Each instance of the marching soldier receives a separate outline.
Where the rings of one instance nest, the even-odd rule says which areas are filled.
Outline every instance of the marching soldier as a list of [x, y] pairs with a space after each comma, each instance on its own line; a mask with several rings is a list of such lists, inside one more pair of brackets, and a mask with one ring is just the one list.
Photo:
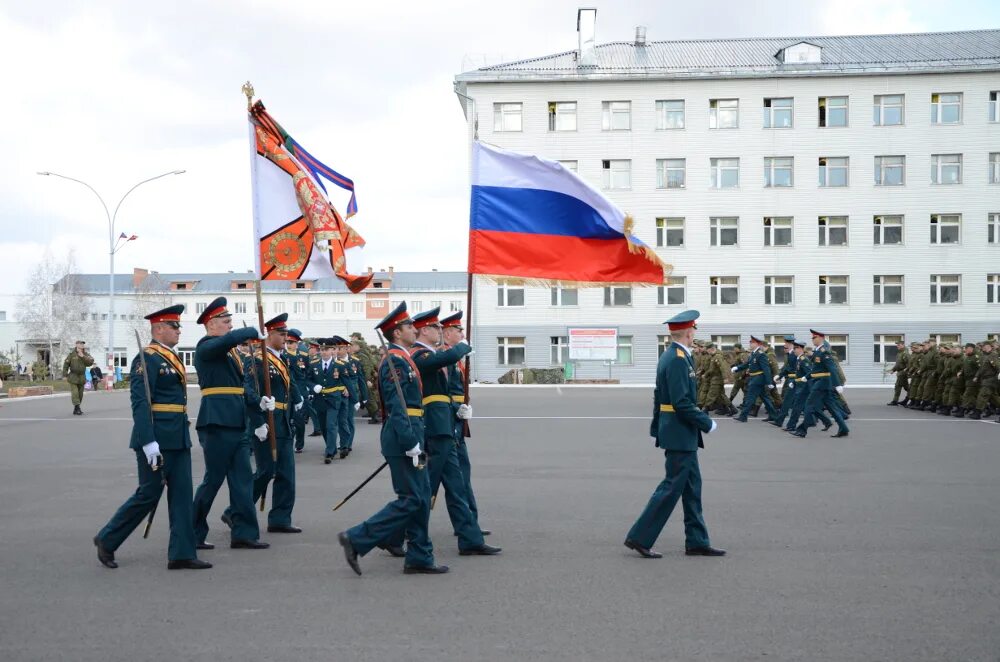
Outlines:
[[774, 387], [770, 365], [763, 348], [763, 341], [751, 335], [750, 340], [752, 350], [746, 362], [732, 367], [731, 371], [735, 373], [746, 371], [749, 379], [749, 385], [738, 416], [734, 420], [741, 422], [747, 422], [747, 415], [751, 407], [756, 401], [758, 397], [762, 397], [768, 414], [768, 418], [777, 418], [777, 413], [769, 393]]
[[[794, 377], [790, 374], [789, 392], [786, 398], [786, 402], [790, 401], [790, 405], [787, 411], [788, 416], [787, 424], [779, 413], [779, 418], [771, 423], [789, 432], [794, 432], [797, 426], [798, 421], [804, 410], [807, 401], [809, 388], [808, 377], [811, 372], [811, 351], [808, 352], [804, 342], [794, 340], [792, 354], [795, 358], [796, 365]], [[821, 414], [820, 415], [825, 422], [826, 428], [833, 424]]]
[[232, 330], [231, 313], [226, 309], [227, 299], [219, 297], [208, 305], [196, 322], [205, 326], [206, 335], [197, 344], [194, 358], [202, 398], [196, 426], [205, 461], [205, 475], [194, 496], [194, 528], [199, 549], [213, 549], [215, 545], [205, 542], [209, 529], [207, 518], [216, 495], [224, 481], [228, 483], [231, 514], [223, 513], [222, 520], [231, 530], [230, 548], [263, 549], [270, 545], [259, 541], [259, 529], [252, 496], [253, 482], [250, 461], [250, 443], [245, 433], [247, 422], [247, 410], [244, 398], [244, 362], [235, 347], [243, 341], [265, 339], [264, 334], [253, 327]]
[[350, 343], [345, 339], [339, 336], [334, 336], [337, 352], [337, 362], [348, 397], [341, 405], [338, 415], [338, 432], [340, 440], [339, 456], [342, 460], [349, 455], [352, 449], [355, 430], [354, 414], [360, 409], [360, 392], [358, 382], [358, 363], [349, 356]]
[[320, 359], [311, 363], [311, 370], [307, 377], [307, 383], [314, 396], [313, 403], [318, 414], [325, 445], [324, 463], [329, 465], [337, 454], [337, 447], [340, 410], [347, 407], [347, 390], [341, 374], [341, 366], [337, 363], [335, 355], [335, 338], [321, 339]]
[[910, 355], [907, 366], [906, 372], [909, 382], [909, 388], [907, 394], [907, 398], [902, 404], [902, 406], [915, 409], [920, 404], [922, 381], [922, 370], [924, 358], [924, 347], [922, 343], [914, 341], [910, 347]]
[[[308, 436], [322, 436], [322, 427], [317, 408], [314, 402], [314, 395], [310, 389], [305, 406], [308, 410], [308, 416], [312, 423], [313, 428]], [[307, 357], [306, 362], [308, 375], [311, 368], [314, 363], [321, 360], [321, 352], [319, 342], [314, 339], [307, 342]]]
[[836, 376], [835, 364], [825, 340], [825, 334], [815, 330], [810, 330], [814, 347], [809, 382], [809, 392], [805, 406], [805, 417], [792, 435], [805, 438], [808, 428], [815, 426], [815, 419], [824, 420], [824, 430], [828, 429], [829, 422], [821, 412], [825, 408], [830, 411], [838, 425], [838, 432], [831, 437], [848, 437], [849, 430], [837, 405], [833, 400], [833, 391], [839, 392], [843, 387]]
[[[361, 341], [352, 339], [349, 345], [348, 350], [349, 360], [352, 366], [352, 373], [356, 381], [359, 407], [354, 408], [356, 412], [363, 408], [367, 411], [368, 409], [370, 397], [370, 391], [368, 379], [369, 372], [366, 368], [366, 363], [361, 360], [364, 355], [361, 349]], [[352, 445], [356, 430], [355, 429], [355, 424], [352, 416]], [[372, 367], [368, 364], [367, 368]]]
[[795, 400], [793, 391], [795, 382], [797, 378], [797, 368], [798, 360], [794, 350], [795, 337], [786, 335], [784, 339], [785, 361], [774, 381], [784, 380], [781, 389], [782, 402], [778, 410], [778, 415], [774, 418], [768, 418], [764, 420], [780, 427], [791, 410]]
[[354, 350], [354, 357], [361, 363], [361, 371], [368, 395], [365, 405], [366, 410], [369, 416], [369, 424], [375, 424], [379, 423], [378, 415], [379, 405], [377, 401], [377, 390], [372, 381], [377, 363], [377, 358], [360, 333], [354, 331], [351, 335], [352, 346]]
[[901, 337], [896, 343], [897, 354], [896, 361], [890, 372], [896, 375], [893, 397], [891, 402], [886, 404], [890, 406], [898, 406], [900, 396], [903, 390], [907, 390], [907, 398], [909, 397], [909, 393], [907, 371], [907, 367], [910, 357], [909, 353], [906, 348], [905, 342]]
[[702, 436], [716, 430], [717, 424], [696, 406], [697, 385], [690, 347], [695, 333], [698, 310], [687, 310], [667, 321], [672, 341], [659, 358], [656, 374], [653, 417], [649, 432], [656, 446], [665, 451], [665, 478], [654, 491], [647, 505], [628, 533], [624, 544], [644, 558], [662, 558], [652, 548], [679, 499], [683, 502], [686, 554], [690, 556], [723, 556], [725, 551], [711, 547], [707, 530], [702, 514], [701, 489], [702, 484], [697, 454], [698, 448], [704, 447]]
[[311, 394], [306, 387], [307, 353], [301, 350], [301, 332], [294, 328], [288, 328], [283, 356], [291, 374], [296, 389], [295, 400], [301, 399], [301, 406], [293, 407], [292, 420], [294, 448], [294, 453], [301, 453], [304, 447], [304, 442], [306, 425], [309, 414], [308, 398]]
[[145, 316], [151, 325], [152, 342], [145, 348], [141, 348], [145, 361], [138, 355], [133, 359], [130, 377], [130, 397], [132, 406], [133, 426], [130, 445], [136, 456], [139, 484], [138, 488], [94, 538], [99, 561], [108, 568], [119, 567], [113, 555], [131, 533], [156, 506], [166, 485], [170, 532], [168, 548], [168, 569], [208, 569], [212, 564], [198, 559], [192, 517], [192, 476], [190, 450], [191, 444], [186, 408], [187, 396], [185, 367], [173, 349], [180, 338], [180, 316], [184, 309], [184, 305], [175, 305]]
[[[742, 390], [744, 401], [747, 394], [746, 386], [747, 382], [746, 372], [734, 372], [733, 385], [729, 395], [730, 401], [735, 405], [736, 394]], [[733, 346], [729, 363], [733, 366], [739, 365], [746, 362], [750, 354], [745, 351], [740, 343], [735, 343]]]
[[966, 343], [962, 360], [962, 373], [965, 379], [965, 386], [961, 398], [960, 406], [953, 416], [959, 418], [964, 417], [967, 412], [971, 414], [975, 409], [979, 389], [979, 385], [975, 378], [979, 370], [981, 358], [974, 343]]
[[67, 355], [63, 365], [63, 372], [70, 386], [73, 409], [73, 415], [83, 415], [81, 407], [86, 377], [86, 368], [95, 364], [93, 357], [85, 350], [86, 341], [78, 340], [75, 344], [74, 350]]
[[935, 341], [932, 337], [925, 344], [925, 357], [921, 367], [924, 377], [921, 388], [922, 402], [916, 409], [933, 411], [937, 407], [938, 387], [938, 372], [940, 361], [940, 355]]
[[960, 400], [960, 395], [964, 390], [964, 381], [961, 375], [961, 367], [962, 363], [960, 346], [956, 344], [948, 344], [946, 353], [939, 376], [939, 381], [942, 385], [942, 395], [940, 400], [941, 404], [936, 413], [943, 416], [950, 416], [957, 407]]
[[424, 425], [420, 374], [408, 351], [417, 336], [406, 310], [406, 302], [402, 302], [377, 325], [388, 341], [388, 354], [378, 367], [378, 385], [383, 411], [383, 425], [380, 437], [382, 453], [389, 467], [396, 499], [366, 521], [338, 534], [348, 564], [360, 576], [361, 570], [358, 559], [386, 541], [396, 538], [399, 531], [403, 531], [406, 542], [404, 574], [440, 574], [448, 572], [448, 566], [436, 565], [428, 532], [431, 494], [428, 473], [421, 462]]
[[705, 397], [707, 408], [717, 407], [716, 412], [722, 415], [733, 415], [738, 413], [725, 393], [725, 377], [729, 371], [729, 367], [722, 353], [718, 351], [713, 342], [709, 342], [704, 346], [707, 358], [707, 363], [704, 373], [704, 379], [708, 382], [707, 393]]
[[979, 369], [974, 379], [979, 388], [975, 408], [969, 418], [975, 420], [991, 416], [992, 408], [995, 400], [1000, 407], [1000, 400], [997, 396], [998, 371], [1000, 371], [1000, 361], [994, 351], [994, 342], [988, 339], [983, 343]]

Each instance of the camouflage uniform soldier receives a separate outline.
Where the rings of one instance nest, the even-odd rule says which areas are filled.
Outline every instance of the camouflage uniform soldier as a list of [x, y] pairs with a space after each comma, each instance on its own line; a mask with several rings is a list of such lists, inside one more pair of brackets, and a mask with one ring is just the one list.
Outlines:
[[893, 398], [888, 406], [898, 406], [899, 402], [899, 398], [903, 390], [907, 390], [907, 397], [909, 397], [909, 390], [907, 372], [907, 367], [910, 357], [904, 341], [901, 339], [896, 342], [897, 354], [896, 362], [891, 370], [896, 376]]
[[947, 344], [941, 369], [939, 371], [939, 387], [941, 391], [940, 405], [937, 411], [938, 415], [950, 415], [953, 407], [957, 406], [957, 398], [959, 373], [961, 368], [961, 359], [956, 345]]
[[977, 348], [973, 343], [966, 343], [965, 352], [962, 358], [962, 374], [965, 386], [958, 409], [952, 416], [962, 418], [967, 413], [974, 411], [979, 391], [979, 384], [974, 378], [978, 373], [981, 361]]
[[916, 342], [911, 344], [911, 354], [907, 369], [907, 373], [910, 387], [908, 393], [908, 397], [904, 404], [905, 407], [915, 408], [920, 405], [922, 392], [922, 375], [923, 365], [925, 360], [924, 345]]
[[706, 367], [704, 373], [704, 378], [709, 384], [705, 400], [706, 409], [717, 408], [717, 413], [725, 415], [732, 415], [737, 412], [725, 392], [725, 376], [729, 371], [729, 366], [722, 353], [718, 351], [714, 343], [710, 342], [705, 346], [706, 353]]
[[926, 344], [926, 350], [922, 370], [924, 377], [922, 381], [921, 392], [921, 402], [916, 409], [923, 410], [933, 410], [938, 388], [937, 377], [937, 372], [940, 361], [939, 351], [935, 340], [931, 339]]
[[997, 401], [997, 391], [998, 371], [1000, 371], [1000, 360], [995, 353], [993, 341], [985, 341], [983, 345], [983, 350], [979, 369], [974, 379], [979, 387], [979, 391], [975, 408], [969, 418], [976, 420], [991, 415], [993, 403]]
[[351, 344], [358, 348], [354, 356], [360, 363], [364, 379], [368, 384], [369, 396], [365, 406], [369, 417], [369, 422], [373, 424], [379, 423], [378, 416], [379, 400], [378, 389], [374, 387], [374, 375], [377, 362], [375, 354], [359, 332], [353, 332], [351, 336]]
[[708, 356], [705, 351], [703, 342], [695, 339], [692, 352], [698, 386], [697, 395], [697, 404], [699, 408], [708, 411], [708, 406], [707, 397], [709, 384], [705, 374], [708, 366]]
[[[746, 371], [741, 371], [735, 374], [732, 388], [729, 397], [731, 402], [735, 401], [736, 395], [741, 390], [745, 399], [747, 391], [746, 386]], [[730, 365], [739, 365], [745, 363], [750, 353], [745, 351], [740, 343], [734, 343], [729, 361]]]

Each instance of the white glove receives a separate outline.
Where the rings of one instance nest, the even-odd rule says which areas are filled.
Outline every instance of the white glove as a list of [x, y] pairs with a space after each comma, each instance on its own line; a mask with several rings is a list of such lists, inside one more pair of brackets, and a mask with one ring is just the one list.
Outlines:
[[267, 437], [268, 433], [268, 425], [265, 423], [259, 427], [254, 430], [254, 434], [260, 441], [264, 441]]
[[318, 394], [322, 391], [322, 386], [318, 384], [315, 384], [313, 388], [313, 393]]
[[653, 436], [650, 436], [650, 441], [653, 443], [654, 447], [657, 443], [657, 438]]
[[356, 402], [354, 405], [354, 410], [357, 411], [360, 409], [360, 402]]
[[838, 394], [842, 394], [844, 389], [845, 388], [841, 385], [839, 385], [835, 387], [835, 389]]
[[716, 421], [712, 420], [712, 425], [710, 429], [706, 434], [710, 434], [716, 430], [718, 426]]
[[296, 412], [301, 410], [304, 404], [304, 400], [300, 399], [298, 403], [294, 405], [294, 409]]
[[773, 382], [776, 383], [777, 383], [780, 381], [781, 377], [780, 375], [775, 375], [773, 378]]
[[739, 369], [738, 366], [734, 366], [731, 368], [731, 372], [734, 373], [738, 372]]
[[276, 407], [275, 397], [262, 396], [259, 404], [261, 411], [274, 411]]
[[259, 340], [263, 341], [267, 339], [268, 335], [264, 332], [260, 330], [259, 329], [257, 335]]
[[158, 470], [162, 466], [163, 460], [158, 443], [155, 440], [142, 446], [142, 449], [149, 465], [154, 471]]
[[456, 414], [457, 418], [461, 420], [470, 420], [472, 417], [472, 409], [470, 405], [465, 404], [461, 404], [458, 408]]
[[793, 389], [794, 387], [794, 380], [790, 381], [789, 380], [788, 387], [789, 389]]
[[411, 457], [414, 467], [419, 467], [419, 458], [421, 451], [419, 443], [409, 450], [405, 452], [405, 455]]
[[767, 387], [768, 390], [772, 390], [775, 388], [774, 384], [768, 384]]

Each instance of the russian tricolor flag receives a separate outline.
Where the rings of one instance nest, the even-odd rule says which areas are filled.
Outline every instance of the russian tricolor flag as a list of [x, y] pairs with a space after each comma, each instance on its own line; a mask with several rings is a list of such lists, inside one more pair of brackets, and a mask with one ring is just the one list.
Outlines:
[[612, 283], [633, 284], [663, 284], [668, 267], [656, 256], [655, 252], [632, 235], [632, 220], [599, 192], [557, 162], [495, 148], [476, 141], [473, 148], [469, 259], [469, 273], [584, 285]]

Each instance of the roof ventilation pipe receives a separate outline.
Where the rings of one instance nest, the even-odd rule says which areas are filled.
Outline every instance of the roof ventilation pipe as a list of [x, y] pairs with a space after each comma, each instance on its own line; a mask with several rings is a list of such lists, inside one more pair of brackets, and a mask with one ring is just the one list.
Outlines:
[[646, 46], [646, 26], [636, 26], [635, 40], [634, 45], [637, 46]]
[[577, 57], [579, 66], [596, 66], [597, 62], [595, 43], [596, 18], [597, 8], [579, 8], [578, 13], [577, 26], [579, 42]]

